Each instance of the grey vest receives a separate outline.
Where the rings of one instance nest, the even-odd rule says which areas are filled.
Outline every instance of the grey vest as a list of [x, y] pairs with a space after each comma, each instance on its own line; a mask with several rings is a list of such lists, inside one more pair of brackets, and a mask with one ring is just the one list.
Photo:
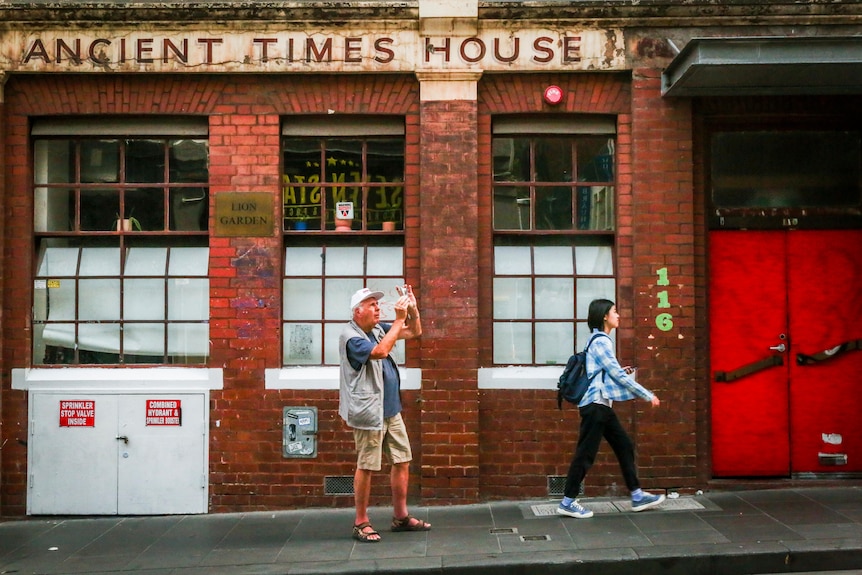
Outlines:
[[383, 425], [383, 373], [381, 360], [370, 360], [358, 370], [354, 370], [347, 358], [347, 343], [350, 338], [358, 337], [377, 342], [385, 335], [382, 329], [378, 324], [371, 330], [377, 340], [372, 340], [354, 321], [350, 321], [342, 331], [339, 338], [340, 375], [339, 414], [349, 427], [359, 429], [380, 430]]

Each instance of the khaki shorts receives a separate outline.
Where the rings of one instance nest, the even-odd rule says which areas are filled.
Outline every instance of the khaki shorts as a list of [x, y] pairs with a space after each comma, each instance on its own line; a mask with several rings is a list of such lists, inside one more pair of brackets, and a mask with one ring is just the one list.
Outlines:
[[356, 448], [358, 454], [357, 467], [364, 470], [379, 471], [382, 467], [382, 456], [384, 452], [391, 464], [403, 463], [412, 461], [412, 453], [405, 425], [400, 413], [390, 418], [384, 418], [382, 430], [370, 430], [354, 429], [353, 431]]

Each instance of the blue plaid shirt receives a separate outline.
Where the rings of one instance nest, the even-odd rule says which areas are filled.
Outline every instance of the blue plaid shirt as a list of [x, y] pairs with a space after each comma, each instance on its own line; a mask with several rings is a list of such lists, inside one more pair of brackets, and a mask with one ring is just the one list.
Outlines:
[[[587, 355], [586, 366], [588, 377], [596, 374], [590, 386], [578, 406], [583, 407], [593, 403], [611, 403], [603, 400], [620, 401], [634, 399], [639, 396], [649, 402], [655, 395], [638, 383], [623, 370], [615, 356], [613, 342], [610, 336], [604, 337], [600, 335], [592, 340]], [[594, 329], [592, 334], [601, 333], [599, 329]]]

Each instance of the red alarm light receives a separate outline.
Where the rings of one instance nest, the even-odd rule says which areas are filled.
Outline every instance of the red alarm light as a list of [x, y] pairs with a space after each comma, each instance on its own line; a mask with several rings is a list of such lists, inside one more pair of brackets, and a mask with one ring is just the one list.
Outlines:
[[555, 85], [551, 85], [546, 88], [543, 95], [545, 102], [551, 105], [556, 105], [562, 102], [563, 98], [563, 92], [560, 87]]

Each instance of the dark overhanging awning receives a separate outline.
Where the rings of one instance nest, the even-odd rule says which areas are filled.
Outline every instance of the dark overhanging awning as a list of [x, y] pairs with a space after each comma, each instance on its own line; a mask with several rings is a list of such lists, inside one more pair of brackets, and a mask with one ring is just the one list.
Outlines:
[[710, 38], [692, 39], [680, 52], [662, 74], [662, 95], [667, 96], [700, 96], [802, 94], [862, 94], [862, 36], [854, 37], [769, 37], [747, 38]]

